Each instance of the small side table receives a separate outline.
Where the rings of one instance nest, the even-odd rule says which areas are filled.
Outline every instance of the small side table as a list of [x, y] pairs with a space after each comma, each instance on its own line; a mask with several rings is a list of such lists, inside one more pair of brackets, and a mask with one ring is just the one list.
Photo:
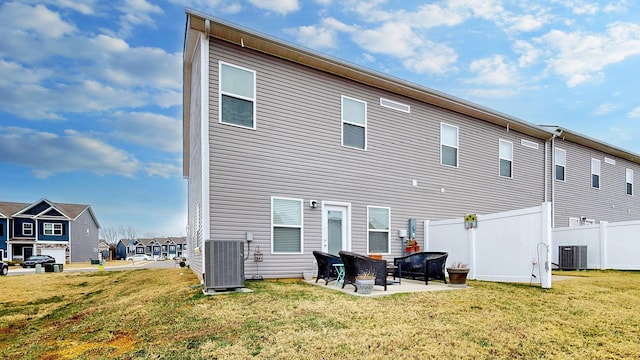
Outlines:
[[342, 284], [344, 281], [345, 272], [344, 269], [344, 264], [334, 264], [332, 266], [335, 268], [337, 275], [335, 286], [343, 285]]
[[400, 268], [394, 265], [387, 265], [387, 276], [392, 276], [396, 277], [396, 269], [398, 272], [397, 280], [388, 280], [387, 282], [390, 284], [396, 284], [400, 285], [401, 283], [401, 277]]

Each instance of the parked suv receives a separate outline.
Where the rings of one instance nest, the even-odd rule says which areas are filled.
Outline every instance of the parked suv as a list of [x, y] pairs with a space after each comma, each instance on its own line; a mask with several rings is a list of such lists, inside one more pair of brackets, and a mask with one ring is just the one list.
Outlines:
[[53, 257], [49, 255], [35, 255], [28, 258], [24, 261], [23, 261], [21, 265], [23, 268], [34, 267], [38, 264], [44, 265], [47, 264], [55, 264], [57, 260]]
[[8, 273], [8, 264], [2, 261], [0, 261], [0, 276], [6, 276]]

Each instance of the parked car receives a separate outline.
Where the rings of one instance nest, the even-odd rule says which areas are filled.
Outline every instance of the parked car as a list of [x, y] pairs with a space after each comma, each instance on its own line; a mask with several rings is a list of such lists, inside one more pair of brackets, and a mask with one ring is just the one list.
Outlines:
[[6, 276], [8, 273], [8, 264], [2, 261], [0, 261], [0, 276]]
[[44, 265], [45, 264], [55, 264], [57, 260], [53, 257], [49, 255], [35, 255], [30, 257], [23, 261], [21, 265], [23, 268], [34, 267], [38, 264]]
[[126, 260], [141, 261], [151, 261], [152, 259], [151, 257], [145, 254], [135, 254], [132, 256], [130, 256], [126, 258]]

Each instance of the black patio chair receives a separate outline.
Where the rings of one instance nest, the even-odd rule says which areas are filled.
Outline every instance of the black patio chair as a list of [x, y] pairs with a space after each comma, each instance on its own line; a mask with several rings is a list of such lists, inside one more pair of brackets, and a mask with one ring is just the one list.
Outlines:
[[339, 254], [344, 265], [345, 275], [342, 287], [343, 288], [348, 284], [355, 286], [355, 292], [357, 292], [356, 277], [361, 273], [366, 271], [375, 273], [375, 285], [383, 286], [385, 291], [387, 290], [387, 264], [386, 260], [373, 259], [367, 256], [345, 251], [340, 251]]
[[337, 273], [336, 268], [332, 265], [337, 264], [341, 264], [343, 263], [340, 257], [332, 254], [319, 251], [312, 251], [317, 263], [318, 269], [316, 280], [316, 284], [320, 278], [321, 279], [325, 280], [325, 286], [331, 281], [337, 280]]

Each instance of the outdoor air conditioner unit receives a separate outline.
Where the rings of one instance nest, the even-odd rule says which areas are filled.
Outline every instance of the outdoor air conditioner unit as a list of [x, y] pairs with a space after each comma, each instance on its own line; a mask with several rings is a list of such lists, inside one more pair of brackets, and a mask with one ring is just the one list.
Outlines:
[[559, 268], [563, 270], [583, 270], [587, 269], [587, 246], [559, 246]]
[[222, 290], [229, 290], [244, 287], [245, 276], [244, 275], [244, 241], [218, 240], [206, 240], [204, 245], [205, 255], [205, 261], [204, 288], [205, 292], [209, 290], [219, 291]]

